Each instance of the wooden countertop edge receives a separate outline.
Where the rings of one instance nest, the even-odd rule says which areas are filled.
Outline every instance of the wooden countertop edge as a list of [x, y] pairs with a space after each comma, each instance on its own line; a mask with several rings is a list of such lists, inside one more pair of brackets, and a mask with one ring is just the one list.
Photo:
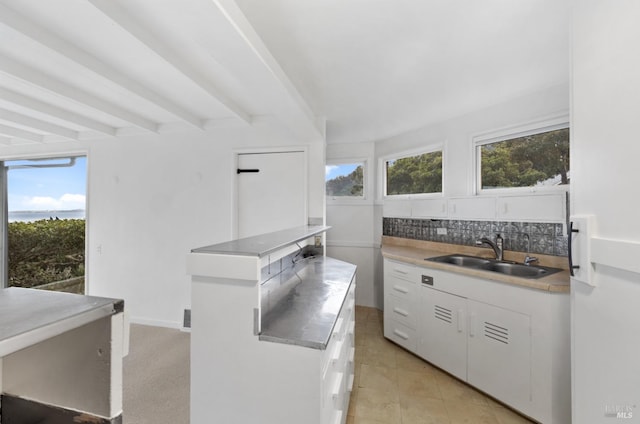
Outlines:
[[[413, 241], [405, 242], [405, 239], [383, 236], [381, 251], [383, 257], [428, 268], [438, 269], [493, 281], [521, 286], [538, 290], [561, 293], [566, 293], [570, 292], [569, 275], [567, 270], [539, 279], [527, 279], [486, 271], [462, 267], [450, 264], [426, 261], [424, 259], [454, 253], [469, 254], [491, 258], [491, 250], [464, 246], [450, 245], [442, 243]], [[547, 264], [543, 262], [544, 266], [553, 266]]]

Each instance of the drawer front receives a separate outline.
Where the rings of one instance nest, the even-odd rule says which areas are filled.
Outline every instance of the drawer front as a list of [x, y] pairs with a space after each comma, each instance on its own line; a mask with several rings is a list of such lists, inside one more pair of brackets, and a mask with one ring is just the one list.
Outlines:
[[385, 319], [384, 324], [384, 333], [385, 337], [410, 351], [415, 353], [417, 346], [417, 334], [415, 330], [392, 319]]
[[413, 299], [417, 298], [418, 294], [418, 290], [419, 286], [414, 282], [410, 282], [406, 280], [393, 276], [386, 275], [384, 281], [384, 293], [385, 297], [389, 295], [404, 299]]
[[392, 276], [418, 284], [419, 280], [419, 272], [418, 268], [412, 265], [390, 260], [385, 259], [384, 264], [384, 270], [385, 276]]
[[386, 296], [385, 299], [385, 310], [384, 308], [385, 319], [391, 319], [407, 326], [416, 330], [418, 321], [416, 303], [413, 299], [403, 299], [392, 296]]

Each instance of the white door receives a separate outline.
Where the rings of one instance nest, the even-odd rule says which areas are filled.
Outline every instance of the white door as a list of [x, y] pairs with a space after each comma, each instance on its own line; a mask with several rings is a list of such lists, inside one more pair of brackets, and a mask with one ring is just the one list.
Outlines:
[[243, 238], [307, 224], [306, 202], [306, 169], [305, 152], [301, 151], [264, 153], [238, 154], [237, 186], [237, 221], [238, 225], [237, 234], [238, 238]]

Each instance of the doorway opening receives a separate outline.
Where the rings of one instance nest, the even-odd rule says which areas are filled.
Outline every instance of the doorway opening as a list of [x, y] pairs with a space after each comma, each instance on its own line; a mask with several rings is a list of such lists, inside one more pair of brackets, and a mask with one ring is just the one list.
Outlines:
[[2, 220], [1, 225], [3, 241], [3, 253], [1, 262], [3, 287], [21, 287], [84, 294], [85, 288], [86, 179], [86, 156], [72, 156], [72, 157], [2, 161]]

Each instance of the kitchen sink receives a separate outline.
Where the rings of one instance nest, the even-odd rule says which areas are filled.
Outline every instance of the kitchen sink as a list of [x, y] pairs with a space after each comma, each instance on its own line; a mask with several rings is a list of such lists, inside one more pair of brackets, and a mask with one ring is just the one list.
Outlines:
[[460, 266], [469, 267], [477, 267], [491, 263], [491, 261], [487, 259], [483, 258], [465, 255], [457, 254], [448, 255], [429, 259], [426, 259], [432, 261], [445, 263], [452, 264]]
[[500, 261], [460, 254], [452, 254], [443, 256], [424, 259], [428, 261], [450, 264], [467, 268], [482, 270], [493, 272], [524, 278], [534, 279], [544, 277], [563, 270], [562, 269], [547, 267], [520, 264], [512, 262]]

